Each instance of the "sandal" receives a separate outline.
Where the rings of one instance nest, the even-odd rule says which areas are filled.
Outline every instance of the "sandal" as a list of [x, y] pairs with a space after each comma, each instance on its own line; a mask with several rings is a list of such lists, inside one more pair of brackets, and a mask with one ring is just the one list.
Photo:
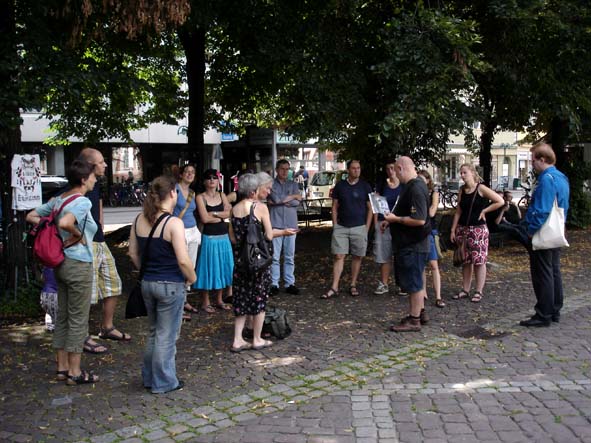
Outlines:
[[331, 287], [328, 291], [320, 296], [321, 299], [329, 299], [338, 296], [338, 290], [336, 290]]
[[[90, 341], [91, 337], [89, 335], [85, 340], [83, 346], [83, 351], [92, 354], [102, 354], [107, 353], [109, 349], [105, 346], [101, 344], [97, 343], [90, 343]], [[103, 348], [100, 351], [99, 348]]]
[[360, 296], [360, 293], [356, 286], [355, 287], [354, 285], [350, 287], [350, 295], [354, 297]]
[[[116, 341], [129, 341], [131, 340], [131, 336], [122, 331], [118, 331], [115, 326], [112, 327], [105, 330], [101, 330], [98, 335], [100, 339], [106, 339]], [[119, 332], [122, 335], [116, 335], [115, 331]]]
[[217, 303], [212, 305], [213, 307], [224, 311], [228, 311], [232, 310], [232, 308], [231, 306], [227, 304], [222, 302], [223, 303]]
[[191, 321], [192, 319], [191, 315], [186, 313], [183, 313], [182, 317], [182, 321], [186, 321], [187, 322]]
[[446, 305], [442, 298], [435, 300], [435, 306], [439, 308], [444, 308]]
[[91, 384], [99, 381], [99, 377], [91, 372], [81, 371], [80, 375], [76, 376], [68, 376], [66, 381], [66, 385], [71, 386], [79, 385], [84, 384]]
[[483, 297], [483, 295], [481, 291], [474, 291], [473, 295], [471, 299], [471, 302], [476, 303], [480, 303]]
[[184, 307], [184, 312], [186, 312], [190, 314], [196, 314], [200, 311], [198, 309], [194, 307], [187, 303]]
[[202, 307], [202, 309], [203, 311], [208, 314], [212, 314], [216, 312], [216, 311], [215, 307], [211, 305], [206, 305], [208, 306]]
[[68, 377], [68, 370], [66, 370], [58, 371], [60, 370], [56, 371], [56, 380], [59, 381], [66, 381]]
[[462, 289], [458, 294], [452, 296], [452, 299], [457, 300], [465, 298], [467, 298], [470, 296], [469, 292]]

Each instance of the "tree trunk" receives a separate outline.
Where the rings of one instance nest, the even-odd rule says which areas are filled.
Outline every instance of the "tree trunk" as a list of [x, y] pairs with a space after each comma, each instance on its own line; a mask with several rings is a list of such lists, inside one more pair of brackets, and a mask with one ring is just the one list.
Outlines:
[[496, 120], [490, 120], [484, 124], [481, 135], [480, 142], [479, 162], [482, 169], [483, 175], [482, 179], [485, 185], [491, 187], [492, 158], [491, 149], [494, 138], [495, 130], [497, 126]]
[[[0, 33], [3, 37], [0, 46], [0, 96], [7, 99], [7, 103], [0, 111], [0, 157], [2, 166], [0, 170], [2, 177], [0, 181], [0, 194], [3, 218], [2, 227], [8, 230], [3, 232], [0, 238], [4, 252], [1, 256], [1, 266], [6, 272], [8, 285], [2, 289], [13, 288], [24, 275], [27, 249], [23, 247], [22, 238], [25, 226], [23, 213], [15, 213], [11, 210], [12, 204], [11, 179], [11, 163], [13, 155], [17, 153], [22, 153], [19, 105], [15, 91], [19, 90], [17, 70], [18, 62], [18, 55], [15, 39], [16, 35], [15, 26], [15, 6], [13, 1], [2, 1], [0, 5]], [[14, 271], [21, 269], [21, 274]]]
[[189, 101], [188, 122], [188, 146], [191, 161], [195, 163], [198, 173], [203, 171], [204, 163], [204, 129], [205, 111], [204, 107], [205, 99], [205, 31], [199, 28], [189, 30], [186, 26], [179, 30], [178, 34], [185, 53]]
[[558, 117], [553, 117], [551, 124], [551, 143], [556, 156], [556, 167], [562, 171], [566, 161], [566, 154], [565, 149], [568, 137], [568, 122]]

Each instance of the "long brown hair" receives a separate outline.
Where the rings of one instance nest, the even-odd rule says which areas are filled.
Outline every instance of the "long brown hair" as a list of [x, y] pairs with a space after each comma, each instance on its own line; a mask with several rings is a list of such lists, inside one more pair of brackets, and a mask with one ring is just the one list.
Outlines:
[[431, 176], [427, 170], [421, 170], [417, 173], [422, 176], [426, 179], [426, 182], [428, 189], [430, 192], [434, 190], [434, 184]]
[[143, 204], [143, 214], [152, 226], [156, 220], [156, 215], [161, 209], [161, 203], [171, 191], [175, 189], [175, 181], [173, 177], [163, 175], [158, 177], [151, 182], [150, 187]]

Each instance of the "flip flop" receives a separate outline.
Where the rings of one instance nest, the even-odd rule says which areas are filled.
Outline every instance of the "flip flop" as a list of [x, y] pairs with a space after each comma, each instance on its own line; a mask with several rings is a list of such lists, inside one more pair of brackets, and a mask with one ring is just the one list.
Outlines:
[[115, 326], [112, 327], [107, 329], [103, 331], [100, 331], [98, 335], [100, 339], [106, 339], [116, 341], [129, 341], [131, 340], [131, 336], [122, 331], [118, 331], [121, 335], [119, 336], [113, 333], [117, 330]]
[[469, 292], [462, 289], [458, 294], [452, 296], [452, 299], [457, 300], [465, 298], [467, 298], [470, 296]]
[[231, 306], [227, 304], [222, 302], [223, 303], [217, 303], [212, 305], [214, 308], [225, 311], [229, 311], [233, 309], [232, 308]]
[[252, 346], [252, 350], [256, 350], [256, 351], [271, 347], [273, 344], [273, 342], [267, 340], [263, 345], [257, 346]]
[[444, 308], [446, 305], [443, 299], [436, 299], [435, 302], [435, 306], [439, 308]]
[[250, 343], [248, 343], [246, 344], [241, 346], [237, 348], [232, 347], [230, 348], [230, 352], [235, 353], [239, 353], [246, 350], [254, 349]]
[[81, 371], [81, 374], [77, 376], [68, 376], [66, 383], [68, 386], [72, 386], [84, 384], [91, 384], [95, 383], [99, 381], [99, 377], [91, 372]]

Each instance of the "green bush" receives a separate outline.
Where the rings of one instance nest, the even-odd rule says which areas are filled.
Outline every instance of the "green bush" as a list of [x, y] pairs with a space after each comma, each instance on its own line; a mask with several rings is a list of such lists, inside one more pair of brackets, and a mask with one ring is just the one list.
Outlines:
[[7, 290], [0, 299], [0, 318], [12, 318], [16, 317], [21, 318], [33, 318], [38, 317], [44, 313], [40, 305], [40, 293], [41, 289], [38, 284], [33, 283], [26, 286], [20, 286], [17, 290], [17, 295], [15, 300], [13, 290]]

